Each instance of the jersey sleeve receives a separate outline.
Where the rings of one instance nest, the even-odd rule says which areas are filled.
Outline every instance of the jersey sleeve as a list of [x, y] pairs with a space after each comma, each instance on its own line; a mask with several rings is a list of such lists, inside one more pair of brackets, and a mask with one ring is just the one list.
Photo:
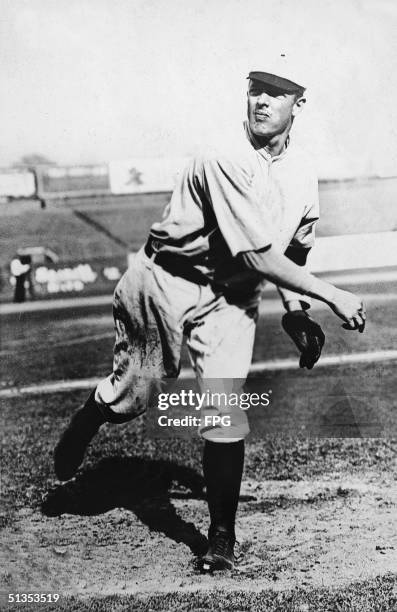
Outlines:
[[[304, 250], [306, 253], [303, 258], [305, 267], [307, 265], [306, 260], [307, 254], [314, 245], [315, 239], [315, 230], [317, 222], [319, 219], [319, 201], [317, 176], [313, 173], [311, 180], [311, 184], [309, 192], [309, 201], [304, 214], [287, 250], [297, 251]], [[295, 292], [284, 288], [278, 287], [278, 291], [285, 307], [288, 308], [288, 304], [295, 301], [300, 302], [302, 308], [306, 310], [311, 307], [311, 301], [310, 297]], [[300, 257], [297, 252], [297, 257], [292, 259], [297, 263]]]
[[268, 247], [272, 244], [272, 232], [270, 221], [267, 217], [265, 211], [253, 186], [252, 175], [250, 169], [237, 161], [224, 158], [202, 160], [203, 186], [207, 199], [209, 200], [215, 215], [219, 229], [232, 255], [235, 256], [241, 252], [256, 250]]

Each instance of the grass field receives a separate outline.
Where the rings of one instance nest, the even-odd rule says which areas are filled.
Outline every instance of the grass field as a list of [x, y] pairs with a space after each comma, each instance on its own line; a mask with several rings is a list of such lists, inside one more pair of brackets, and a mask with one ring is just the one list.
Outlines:
[[[396, 392], [395, 361], [319, 367], [310, 372], [293, 369], [268, 371], [251, 376], [248, 384], [254, 387], [259, 383], [274, 391], [270, 411], [249, 410], [251, 426], [237, 526], [239, 561], [235, 571], [206, 576], [197, 571], [197, 556], [206, 546], [207, 512], [200, 465], [201, 443], [200, 439], [159, 439], [148, 436], [145, 417], [121, 426], [105, 425], [91, 446], [83, 466], [74, 480], [61, 485], [52, 472], [52, 450], [71, 413], [87, 396], [85, 390], [17, 395], [7, 399], [3, 392], [18, 386], [107, 375], [111, 366], [112, 324], [109, 307], [79, 305], [71, 308], [10, 314], [2, 317], [2, 489], [1, 523], [2, 529], [1, 610], [16, 609], [137, 611], [165, 610], [351, 611], [397, 610], [396, 463]], [[328, 335], [324, 356], [386, 350], [396, 346], [396, 331], [393, 325], [396, 283], [356, 286], [360, 292], [372, 296], [368, 303], [369, 321], [365, 335], [347, 333], [326, 310], [314, 310]], [[273, 296], [263, 302], [253, 361], [294, 358], [295, 350], [279, 327], [280, 312], [268, 309]], [[58, 604], [6, 606], [8, 592], [55, 592], [61, 595]], [[310, 434], [310, 425], [328, 426], [330, 411], [339, 406], [333, 425], [335, 438]], [[377, 436], [368, 438], [368, 426]]]

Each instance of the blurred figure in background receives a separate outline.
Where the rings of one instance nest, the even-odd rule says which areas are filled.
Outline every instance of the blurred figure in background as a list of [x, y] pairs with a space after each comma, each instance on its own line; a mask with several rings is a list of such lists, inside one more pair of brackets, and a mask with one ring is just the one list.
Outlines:
[[12, 260], [10, 266], [11, 275], [15, 280], [14, 297], [13, 301], [16, 303], [20, 303], [26, 301], [26, 288], [29, 288], [29, 294], [31, 299], [35, 299], [34, 286], [32, 276], [32, 257], [28, 254], [22, 254], [24, 255], [19, 255]]

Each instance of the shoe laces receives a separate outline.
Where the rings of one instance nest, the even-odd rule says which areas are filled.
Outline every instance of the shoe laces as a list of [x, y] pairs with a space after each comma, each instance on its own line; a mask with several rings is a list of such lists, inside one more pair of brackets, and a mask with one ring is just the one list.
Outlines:
[[213, 537], [211, 544], [212, 544], [212, 549], [214, 554], [224, 557], [227, 557], [233, 554], [233, 546], [230, 537], [228, 533], [224, 531], [217, 531]]

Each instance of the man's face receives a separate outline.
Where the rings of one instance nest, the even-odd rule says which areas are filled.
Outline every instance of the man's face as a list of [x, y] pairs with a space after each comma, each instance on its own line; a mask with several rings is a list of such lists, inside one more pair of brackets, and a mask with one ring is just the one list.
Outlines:
[[256, 137], [269, 139], [290, 129], [293, 117], [299, 112], [304, 103], [304, 98], [298, 98], [295, 94], [287, 93], [277, 88], [257, 80], [250, 80], [248, 90], [248, 105], [247, 109], [248, 119], [251, 131]]

